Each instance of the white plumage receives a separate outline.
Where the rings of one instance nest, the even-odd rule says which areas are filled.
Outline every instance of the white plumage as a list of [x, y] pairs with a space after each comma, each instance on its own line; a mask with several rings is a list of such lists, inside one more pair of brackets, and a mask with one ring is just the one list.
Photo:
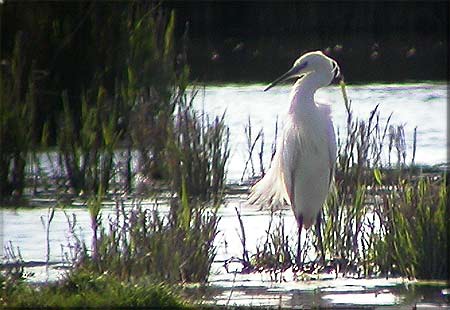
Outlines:
[[331, 118], [331, 110], [329, 105], [319, 104], [314, 101], [314, 94], [317, 89], [329, 85], [340, 73], [337, 63], [332, 59], [319, 52], [310, 52], [300, 57], [289, 71], [273, 82], [265, 89], [267, 90], [284, 80], [295, 77], [299, 77], [292, 89], [290, 96], [290, 108], [285, 121], [282, 137], [279, 141], [270, 169], [264, 177], [252, 187], [249, 202], [273, 207], [285, 203], [290, 204], [299, 226], [299, 235], [303, 226], [308, 229], [316, 220], [329, 191], [330, 184], [333, 176], [336, 154], [336, 144], [334, 130]]

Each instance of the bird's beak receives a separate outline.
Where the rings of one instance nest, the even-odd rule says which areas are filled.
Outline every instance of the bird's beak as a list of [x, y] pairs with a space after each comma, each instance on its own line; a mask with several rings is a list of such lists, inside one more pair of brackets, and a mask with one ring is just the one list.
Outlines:
[[303, 64], [299, 66], [295, 66], [272, 82], [263, 90], [266, 91], [277, 85], [279, 83], [294, 77], [297, 77], [301, 71], [302, 70], [306, 67], [306, 63]]

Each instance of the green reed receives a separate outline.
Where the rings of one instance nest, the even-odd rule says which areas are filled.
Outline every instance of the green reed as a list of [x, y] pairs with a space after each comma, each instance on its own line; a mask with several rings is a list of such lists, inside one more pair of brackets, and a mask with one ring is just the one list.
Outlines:
[[122, 199], [117, 197], [115, 213], [109, 220], [108, 229], [101, 222], [100, 200], [95, 198], [87, 203], [91, 214], [93, 237], [91, 251], [87, 250], [87, 245], [77, 246], [78, 252], [73, 254], [75, 270], [87, 270], [100, 274], [106, 272], [122, 280], [127, 281], [146, 277], [155, 281], [162, 281], [167, 283], [188, 282], [206, 282], [209, 275], [210, 268], [216, 253], [214, 242], [217, 232], [217, 227], [219, 219], [217, 215], [217, 207], [210, 208], [202, 204], [189, 202], [185, 186], [180, 198], [171, 198], [168, 207], [168, 214], [162, 215], [160, 210], [162, 206], [157, 201], [152, 208], [144, 208], [141, 201], [137, 200], [130, 206], [126, 206]]
[[274, 212], [272, 212], [264, 241], [260, 244], [256, 246], [256, 252], [252, 257], [252, 261], [256, 270], [262, 270], [266, 269], [274, 271], [278, 270], [283, 271], [294, 265], [295, 256], [292, 245], [286, 232], [282, 213], [280, 211], [278, 221], [274, 224]]
[[126, 105], [126, 120], [128, 120], [128, 138], [132, 146], [139, 153], [138, 162], [139, 170], [142, 175], [154, 179], [168, 178], [166, 159], [166, 145], [169, 138], [171, 125], [176, 107], [182, 99], [188, 84], [189, 70], [186, 60], [185, 50], [187, 42], [187, 33], [181, 42], [181, 50], [175, 50], [175, 14], [172, 10], [170, 15], [156, 9], [152, 11], [147, 11], [137, 4], [133, 9], [135, 16], [129, 20], [128, 56], [125, 79], [120, 83], [120, 94]]
[[95, 86], [82, 94], [81, 98], [82, 102], [80, 122], [81, 122], [80, 132], [76, 135], [75, 128], [75, 124], [76, 120], [73, 113], [70, 109], [70, 102], [67, 93], [63, 93], [62, 98], [64, 110], [61, 122], [61, 129], [58, 135], [58, 145], [59, 151], [62, 157], [63, 165], [65, 171], [71, 187], [76, 193], [82, 192], [86, 194], [98, 193], [101, 188], [103, 195], [108, 189], [113, 169], [113, 156], [118, 142], [121, 137], [122, 133], [117, 127], [119, 115], [112, 104], [107, 100], [105, 90], [102, 86]]
[[35, 65], [28, 52], [28, 47], [23, 33], [19, 32], [16, 36], [13, 51], [8, 60], [2, 60], [0, 71], [0, 183], [0, 201], [5, 204], [7, 197], [13, 197], [17, 198], [23, 195], [26, 184], [26, 164], [28, 152], [33, 148], [36, 142], [35, 129], [36, 114], [35, 111], [36, 105], [35, 94], [36, 90], [35, 77]]
[[397, 274], [424, 279], [446, 279], [448, 274], [448, 257], [444, 255], [448, 250], [447, 239], [448, 241], [447, 229], [450, 223], [447, 214], [448, 210], [447, 201], [447, 188], [445, 179], [441, 176], [421, 176], [409, 182], [400, 182], [398, 189], [385, 195], [384, 202], [379, 211], [383, 219], [382, 228], [383, 238], [378, 239], [375, 248], [376, 260], [382, 272], [386, 274]]
[[[351, 104], [345, 93], [345, 85], [341, 84], [347, 111], [347, 133], [345, 141], [339, 140], [335, 182], [324, 208], [324, 244], [329, 259], [338, 258], [344, 263], [344, 273], [346, 270], [367, 276], [378, 274], [394, 274], [411, 277], [428, 278], [441, 278], [448, 262], [441, 260], [443, 265], [435, 260], [428, 260], [428, 253], [422, 249], [431, 244], [430, 253], [432, 249], [440, 251], [445, 250], [445, 228], [448, 223], [445, 219], [445, 196], [439, 193], [445, 190], [445, 183], [442, 173], [435, 174], [435, 184], [430, 186], [429, 177], [408, 173], [406, 162], [406, 144], [403, 126], [389, 125], [391, 114], [385, 124], [380, 124], [378, 106], [371, 112], [367, 121], [354, 120]], [[379, 158], [385, 144], [389, 146], [388, 153], [395, 152], [398, 158], [394, 167], [389, 159], [386, 167]], [[415, 147], [414, 147], [411, 164], [414, 165]], [[437, 271], [431, 272], [424, 272], [429, 269]]]
[[172, 184], [172, 190], [180, 195], [184, 187], [190, 197], [194, 197], [204, 201], [213, 200], [216, 204], [222, 199], [224, 192], [226, 173], [226, 166], [229, 156], [229, 129], [224, 123], [225, 114], [220, 117], [216, 117], [212, 120], [204, 113], [200, 113], [194, 110], [193, 106], [193, 101], [198, 92], [194, 89], [189, 100], [186, 95], [182, 97], [180, 103], [177, 107], [177, 112], [175, 118], [174, 123], [167, 146], [166, 156]]
[[[229, 155], [229, 133], [223, 117], [211, 118], [193, 109], [192, 103], [198, 91], [187, 94], [190, 70], [187, 61], [188, 28], [181, 39], [175, 43], [175, 13], [166, 11], [154, 3], [144, 4], [133, 2], [126, 6], [126, 14], [117, 14], [118, 39], [121, 50], [119, 59], [113, 65], [110, 58], [105, 59], [105, 66], [97, 66], [78, 93], [63, 89], [52, 92], [58, 107], [54, 112], [55, 119], [47, 119], [45, 114], [42, 128], [35, 128], [35, 91], [42, 92], [34, 80], [35, 74], [31, 54], [27, 54], [21, 34], [17, 35], [15, 52], [2, 66], [1, 76], [2, 98], [1, 103], [0, 136], [2, 147], [0, 151], [0, 189], [2, 198], [21, 197], [25, 189], [32, 187], [32, 193], [28, 190], [26, 198], [32, 195], [48, 195], [62, 199], [79, 196], [86, 198], [101, 191], [101, 195], [122, 192], [132, 193], [143, 184], [159, 185], [170, 183], [172, 190], [181, 194], [183, 181], [189, 196], [204, 201], [221, 199], [225, 185], [226, 165]], [[113, 66], [117, 72], [114, 88], [104, 80]], [[139, 194], [150, 195], [153, 188], [144, 188]], [[51, 167], [50, 171], [43, 166], [44, 158]], [[54, 122], [58, 130], [52, 130]]]

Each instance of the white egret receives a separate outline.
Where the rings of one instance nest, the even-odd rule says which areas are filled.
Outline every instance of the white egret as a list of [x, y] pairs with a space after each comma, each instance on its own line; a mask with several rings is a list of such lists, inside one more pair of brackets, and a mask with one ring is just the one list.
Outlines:
[[314, 99], [314, 95], [317, 89], [328, 86], [336, 77], [340, 76], [340, 70], [336, 61], [326, 56], [320, 51], [306, 53], [298, 58], [290, 70], [267, 86], [266, 91], [281, 82], [291, 78], [298, 78], [290, 94], [290, 108], [284, 126], [283, 134], [279, 142], [270, 168], [265, 176], [256, 184], [252, 187], [249, 199], [250, 203], [268, 204], [273, 207], [284, 203], [290, 204], [298, 225], [298, 243], [296, 263], [300, 268], [301, 260], [301, 235], [302, 227], [309, 228], [316, 220], [319, 234], [319, 245], [324, 259], [320, 230], [321, 208], [328, 194], [331, 182], [333, 178], [336, 155], [336, 140], [331, 115], [331, 109], [329, 105], [317, 103]]

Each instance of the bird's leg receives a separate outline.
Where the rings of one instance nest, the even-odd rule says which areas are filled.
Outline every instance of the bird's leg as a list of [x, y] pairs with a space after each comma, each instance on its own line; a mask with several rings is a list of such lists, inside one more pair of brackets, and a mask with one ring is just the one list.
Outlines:
[[321, 229], [321, 224], [322, 216], [321, 212], [319, 212], [316, 222], [316, 229], [318, 241], [318, 245], [320, 252], [320, 258], [319, 260], [322, 267], [325, 267], [325, 256], [322, 238]]
[[297, 251], [296, 260], [296, 264], [299, 269], [299, 271], [302, 267], [301, 250], [301, 235], [303, 224], [303, 216], [301, 215], [297, 218], [298, 228], [298, 240]]

